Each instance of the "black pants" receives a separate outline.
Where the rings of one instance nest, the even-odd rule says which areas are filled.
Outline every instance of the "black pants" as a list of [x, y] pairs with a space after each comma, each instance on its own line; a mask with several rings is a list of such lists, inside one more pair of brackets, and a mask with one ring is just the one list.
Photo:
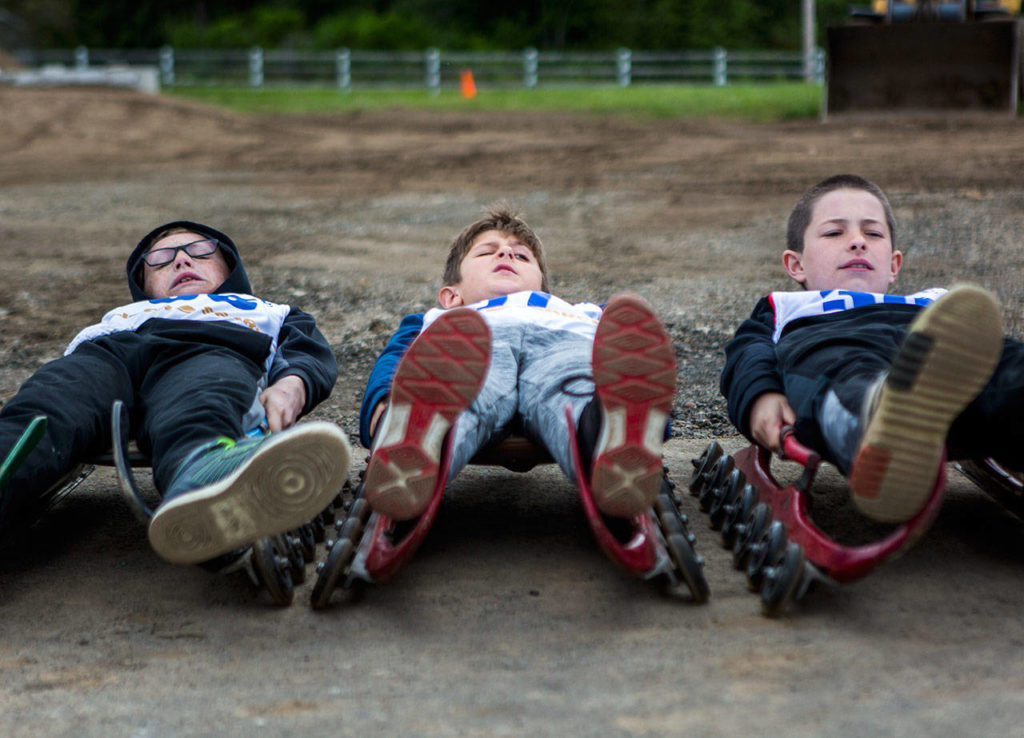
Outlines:
[[[0, 411], [0, 458], [5, 458], [33, 416], [44, 415], [48, 418], [47, 432], [0, 492], [0, 529], [10, 525], [71, 468], [108, 449], [111, 441], [110, 405], [119, 398], [125, 403], [133, 434], [142, 452], [151, 457], [156, 488], [165, 491], [184, 457], [197, 446], [221, 436], [236, 438], [243, 436], [242, 419], [255, 399], [269, 339], [246, 329], [204, 325], [202, 334], [168, 325], [172, 321], [154, 321], [136, 332], [121, 332], [81, 344], [72, 354], [47, 363], [25, 382], [17, 394]], [[235, 345], [237, 335], [246, 339], [241, 348]]]
[[[1024, 342], [1006, 337], [1001, 356], [992, 377], [980, 393], [953, 422], [947, 436], [947, 450], [949, 459], [992, 457], [1014, 470], [1024, 470]], [[880, 373], [888, 369], [888, 362], [876, 356], [869, 356], [851, 351], [848, 360], [825, 375], [814, 378], [786, 378], [787, 397], [798, 416], [797, 433], [801, 440], [843, 468], [843, 459], [832, 459], [817, 420], [827, 393], [831, 390], [851, 414], [858, 416], [868, 390]]]

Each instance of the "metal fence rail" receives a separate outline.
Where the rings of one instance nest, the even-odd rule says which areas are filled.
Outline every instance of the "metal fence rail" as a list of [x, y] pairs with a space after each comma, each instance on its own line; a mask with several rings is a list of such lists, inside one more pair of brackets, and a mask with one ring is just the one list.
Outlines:
[[442, 52], [436, 48], [418, 52], [264, 50], [258, 47], [246, 50], [146, 49], [97, 49], [81, 47], [75, 49], [14, 52], [20, 63], [33, 69], [59, 64], [81, 70], [122, 65], [157, 67], [162, 86], [291, 86], [334, 87], [347, 91], [358, 88], [426, 88], [434, 92], [458, 86], [461, 72], [470, 68], [477, 83], [496, 88], [616, 85], [679, 83], [726, 85], [737, 81], [800, 80], [822, 84], [824, 77], [824, 51], [817, 48], [809, 59], [801, 52], [707, 50], [666, 52], [638, 51], [623, 48], [613, 52], [545, 52], [530, 48], [520, 52]]

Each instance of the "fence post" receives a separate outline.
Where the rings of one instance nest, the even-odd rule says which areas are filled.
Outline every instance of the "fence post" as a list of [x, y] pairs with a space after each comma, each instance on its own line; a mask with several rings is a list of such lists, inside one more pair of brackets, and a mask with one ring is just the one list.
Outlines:
[[173, 86], [175, 83], [175, 64], [173, 47], [166, 45], [159, 50], [159, 66], [161, 78], [161, 84], [164, 86]]
[[534, 48], [530, 47], [524, 50], [524, 86], [529, 89], [535, 88], [538, 83], [538, 51]]
[[814, 80], [817, 85], [824, 85], [825, 78], [826, 52], [821, 48], [817, 48], [815, 52], [815, 59]]
[[337, 50], [336, 55], [336, 70], [337, 86], [346, 93], [351, 92], [351, 51], [347, 48], [342, 48]]
[[715, 86], [725, 86], [727, 82], [727, 53], [723, 47], [715, 47], [713, 54], [713, 78]]
[[248, 55], [249, 77], [249, 84], [253, 87], [262, 87], [264, 80], [264, 65], [263, 52], [262, 48], [257, 46], [251, 48]]
[[622, 47], [617, 50], [616, 57], [616, 73], [618, 86], [627, 87], [631, 84], [631, 50], [627, 48]]
[[75, 68], [79, 70], [84, 70], [88, 68], [89, 64], [89, 53], [87, 47], [83, 46], [78, 46], [74, 51], [74, 58]]
[[436, 95], [440, 93], [441, 75], [440, 69], [441, 63], [441, 58], [440, 51], [436, 48], [431, 48], [427, 50], [425, 63], [426, 69], [426, 86], [432, 95]]

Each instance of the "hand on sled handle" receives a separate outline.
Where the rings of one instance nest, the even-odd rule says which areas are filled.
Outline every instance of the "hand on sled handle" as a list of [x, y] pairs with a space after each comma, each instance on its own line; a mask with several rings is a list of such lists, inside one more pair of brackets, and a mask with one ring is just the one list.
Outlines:
[[775, 392], [769, 392], [761, 395], [754, 401], [750, 413], [750, 427], [753, 438], [760, 445], [776, 453], [781, 450], [780, 435], [783, 427], [795, 423], [796, 418], [793, 410], [783, 394]]
[[305, 385], [302, 379], [295, 375], [286, 375], [262, 392], [259, 399], [265, 410], [267, 423], [270, 432], [280, 431], [294, 425], [305, 405], [306, 395]]

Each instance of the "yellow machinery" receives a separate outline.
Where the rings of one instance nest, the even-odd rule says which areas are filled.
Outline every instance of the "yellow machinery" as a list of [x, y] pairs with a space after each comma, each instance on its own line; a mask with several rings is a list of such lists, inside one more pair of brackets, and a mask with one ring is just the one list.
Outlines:
[[851, 7], [849, 24], [827, 29], [828, 70], [825, 109], [827, 113], [879, 110], [944, 109], [988, 109], [1016, 113], [1021, 87], [1021, 0], [962, 0], [958, 2], [937, 2], [933, 0], [872, 0], [871, 5]]

